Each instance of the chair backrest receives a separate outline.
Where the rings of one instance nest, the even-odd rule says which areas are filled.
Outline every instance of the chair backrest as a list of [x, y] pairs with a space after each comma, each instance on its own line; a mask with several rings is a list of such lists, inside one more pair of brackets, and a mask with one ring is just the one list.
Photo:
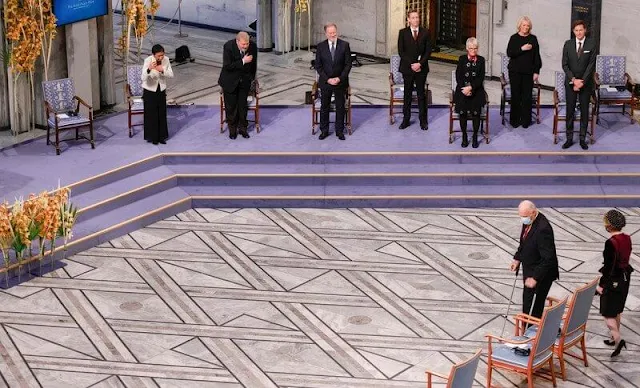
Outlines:
[[479, 349], [471, 358], [463, 362], [456, 364], [453, 366], [449, 375], [447, 386], [449, 388], [471, 388], [474, 381], [482, 349]]
[[390, 72], [392, 76], [394, 84], [399, 85], [403, 85], [404, 81], [402, 73], [399, 71], [400, 63], [400, 56], [398, 55], [392, 55], [390, 61]]
[[55, 112], [65, 112], [76, 109], [76, 105], [74, 101], [75, 92], [73, 80], [70, 78], [61, 79], [42, 82], [44, 100], [49, 103]]
[[132, 96], [143, 96], [142, 78], [141, 80], [142, 65], [132, 65], [127, 67], [127, 83], [129, 84]]
[[553, 350], [553, 346], [555, 343], [562, 318], [566, 306], [567, 298], [565, 297], [561, 302], [546, 309], [543, 314], [538, 330], [538, 331], [531, 350], [532, 360], [539, 356], [544, 355]]
[[598, 55], [596, 59], [596, 71], [598, 74], [601, 83], [607, 85], [625, 85], [626, 57], [617, 55]]
[[509, 83], [509, 74], [508, 67], [510, 60], [509, 56], [503, 53], [499, 53], [501, 60], [501, 71], [502, 75], [507, 83]]
[[580, 328], [586, 324], [593, 299], [595, 294], [595, 290], [598, 284], [598, 277], [590, 282], [576, 289], [573, 295], [571, 305], [567, 314], [567, 320], [563, 327], [564, 334], [569, 334]]
[[454, 92], [455, 92], [456, 85], [457, 83], [456, 76], [456, 72], [454, 69], [451, 73], [451, 91]]
[[560, 71], [556, 71], [555, 74], [555, 90], [557, 94], [558, 100], [558, 102], [562, 103], [566, 102], [565, 78], [565, 73]]

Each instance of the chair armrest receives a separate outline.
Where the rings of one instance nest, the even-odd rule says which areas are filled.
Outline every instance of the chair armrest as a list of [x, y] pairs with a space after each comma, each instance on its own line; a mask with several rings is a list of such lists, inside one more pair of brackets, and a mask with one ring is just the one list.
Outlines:
[[525, 323], [529, 323], [537, 325], [539, 325], [541, 321], [541, 319], [534, 317], [524, 313], [518, 313], [520, 314], [516, 314], [515, 317], [514, 317], [517, 323], [519, 321]]
[[488, 111], [489, 107], [490, 102], [488, 93], [484, 90], [486, 102], [487, 108]]
[[551, 296], [547, 296], [547, 301], [551, 303], [549, 304], [552, 305], [554, 303], [558, 303], [562, 301], [562, 300], [559, 299]]
[[553, 98], [554, 110], [555, 110], [557, 114], [558, 112], [559, 99], [557, 90], [554, 90], [553, 93]]
[[255, 85], [255, 97], [259, 97], [258, 96], [260, 92], [260, 84], [258, 78], [256, 78], [254, 79]]
[[315, 99], [317, 98], [318, 82], [316, 81], [315, 80], [312, 86], [312, 95], [313, 99]]
[[449, 103], [451, 108], [453, 108], [454, 104], [454, 93], [452, 90], [449, 95]]
[[633, 90], [635, 86], [635, 85], [631, 77], [628, 73], [625, 72], [626, 85], [630, 90], [633, 94]]
[[444, 379], [448, 379], [448, 376], [440, 373], [435, 372], [428, 370], [424, 373], [428, 375], [433, 375]]
[[77, 100], [79, 104], [81, 104], [91, 110], [93, 108], [89, 105], [82, 99], [78, 96], [74, 96], [74, 100], [75, 99]]
[[393, 75], [390, 71], [389, 76], [389, 81], [390, 87], [396, 86], [395, 85], [395, 83], [393, 79]]
[[501, 73], [500, 78], [501, 85], [503, 89], [507, 86], [507, 83], [503, 73]]
[[599, 88], [601, 84], [599, 75], [596, 71], [594, 74], [594, 78], [595, 82], [597, 88]]
[[501, 337], [492, 335], [493, 334], [488, 334], [484, 336], [488, 339], [489, 343], [493, 342], [492, 341], [492, 340], [496, 340], [502, 343], [507, 343], [516, 345], [520, 345], [529, 343], [533, 341], [535, 339], [531, 338], [524, 340], [514, 340]]

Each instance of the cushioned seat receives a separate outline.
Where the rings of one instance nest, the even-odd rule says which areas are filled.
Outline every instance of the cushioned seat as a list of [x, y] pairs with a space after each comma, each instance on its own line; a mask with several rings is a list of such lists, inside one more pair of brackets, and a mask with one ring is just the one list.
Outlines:
[[[504, 86], [504, 88], [505, 96], [507, 100], [511, 100], [511, 88], [510, 84], [508, 84]], [[538, 90], [535, 88], [533, 89], [532, 90], [532, 98], [534, 102], [534, 104], [537, 100], [538, 94]]]
[[[393, 89], [393, 95], [394, 99], [403, 99], [404, 97], [404, 86], [394, 86]], [[415, 90], [413, 90], [412, 95], [413, 98], [417, 98], [417, 91]]]
[[[494, 360], [507, 362], [518, 365], [524, 368], [528, 367], [529, 356], [517, 355], [512, 347], [505, 345], [494, 345], [492, 351], [492, 357]], [[535, 368], [548, 361], [552, 354], [552, 350], [550, 349], [535, 357], [533, 367]], [[513, 337], [514, 340], [526, 340], [526, 337]]]
[[[90, 121], [88, 118], [81, 115], [76, 116], [72, 116], [64, 118], [58, 117], [58, 129], [64, 129], [69, 127], [73, 127], [85, 125], [89, 125]], [[55, 122], [53, 118], [49, 118], [48, 122], [50, 126], [55, 127]]]
[[[558, 107], [558, 117], [562, 118], [566, 118], [567, 116], [567, 109], [566, 104], [559, 104]], [[578, 103], [576, 106], [575, 113], [575, 119], [578, 120], [580, 119], [580, 111]]]
[[[630, 118], [630, 122], [634, 124], [634, 114], [635, 98], [629, 90], [635, 90], [635, 85], [631, 77], [626, 71], [626, 57], [622, 55], [598, 55], [596, 58], [596, 64], [595, 79], [597, 87], [596, 92], [597, 96], [596, 103], [596, 116], [598, 124], [600, 119], [600, 114], [622, 113], [623, 115], [628, 113]], [[623, 107], [621, 111], [615, 110], [611, 110], [601, 111], [601, 105], [614, 105]]]
[[606, 88], [599, 88], [599, 98], [602, 100], [628, 100], [632, 98], [632, 93], [627, 90], [620, 91], [618, 90], [614, 91], [610, 91]]
[[[315, 107], [319, 110], [321, 107], [321, 101], [320, 99], [316, 99], [314, 102]], [[335, 110], [335, 100], [336, 99], [332, 98], [330, 106], [330, 110]], [[345, 109], [348, 109], [349, 107], [347, 100], [345, 98]]]
[[256, 103], [256, 99], [251, 96], [249, 96], [248, 95], [247, 100], [248, 107], [255, 107]]
[[[584, 333], [580, 331], [574, 331], [573, 333], [569, 334], [565, 337], [565, 343], [571, 343], [578, 338]], [[537, 333], [537, 326], [530, 326], [525, 332], [524, 337], [529, 338], [530, 338], [534, 337]], [[558, 337], [555, 341], [555, 345], [558, 346], [560, 343], [560, 334], [559, 332]], [[561, 324], [560, 329], [562, 329], [564, 321]]]
[[142, 100], [141, 99], [139, 100], [133, 99], [132, 101], [131, 108], [131, 112], [136, 112], [136, 113], [145, 111], [144, 110], [144, 104]]

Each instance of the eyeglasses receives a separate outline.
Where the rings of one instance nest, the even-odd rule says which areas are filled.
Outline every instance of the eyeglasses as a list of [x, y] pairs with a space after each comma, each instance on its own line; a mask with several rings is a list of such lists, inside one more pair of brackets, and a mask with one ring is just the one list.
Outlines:
[[469, 47], [466, 49], [471, 50], [478, 50], [478, 47]]

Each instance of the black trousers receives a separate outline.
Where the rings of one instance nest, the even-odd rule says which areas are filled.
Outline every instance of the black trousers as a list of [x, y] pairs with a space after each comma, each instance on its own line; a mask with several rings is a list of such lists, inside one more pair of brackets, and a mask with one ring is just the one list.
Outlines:
[[166, 91], [160, 91], [160, 86], [158, 86], [157, 90], [153, 92], [146, 89], [143, 90], [144, 120], [144, 139], [151, 142], [156, 142], [168, 140], [167, 110], [166, 99]]
[[543, 313], [547, 297], [550, 289], [553, 283], [553, 280], [544, 280], [537, 283], [535, 288], [528, 288], [525, 286], [523, 290], [523, 313], [528, 314], [531, 310], [531, 306], [533, 302], [534, 295], [536, 295], [535, 303], [532, 310], [531, 315], [538, 318], [541, 318]]
[[425, 87], [427, 76], [427, 74], [413, 72], [409, 74], [403, 74], [404, 82], [403, 113], [403, 121], [407, 123], [410, 122], [412, 101], [412, 92], [414, 88], [414, 83], [417, 94], [419, 113], [419, 119], [421, 124], [426, 124], [427, 120], [427, 107]]
[[[475, 112], [471, 114], [474, 136], [477, 136], [480, 128], [481, 121], [479, 112]], [[467, 136], [467, 126], [468, 114], [465, 112], [461, 112], [459, 115], [460, 127], [462, 132], [464, 136]]]
[[579, 101], [580, 105], [580, 141], [586, 141], [586, 137], [589, 121], [589, 104], [592, 93], [592, 89], [586, 85], [578, 92], [573, 91], [573, 85], [567, 84], [565, 84], [567, 109], [566, 124], [567, 139], [573, 139], [574, 125], [574, 120], [576, 103]]
[[228, 126], [230, 136], [236, 136], [239, 130], [241, 133], [246, 133], [248, 125], [247, 116], [248, 108], [247, 99], [250, 91], [250, 87], [245, 85], [241, 82], [240, 82], [237, 88], [231, 92], [223, 91], [226, 119]]
[[510, 123], [513, 127], [520, 125], [530, 125], [531, 121], [532, 100], [533, 80], [533, 74], [526, 74], [513, 72], [509, 72], [510, 83], [511, 87], [511, 100]]
[[332, 96], [335, 95], [335, 103], [336, 113], [335, 126], [336, 134], [344, 133], [345, 119], [345, 107], [346, 89], [342, 87], [331, 88], [333, 87], [321, 88], [320, 128], [322, 133], [328, 133], [329, 129], [329, 116]]

